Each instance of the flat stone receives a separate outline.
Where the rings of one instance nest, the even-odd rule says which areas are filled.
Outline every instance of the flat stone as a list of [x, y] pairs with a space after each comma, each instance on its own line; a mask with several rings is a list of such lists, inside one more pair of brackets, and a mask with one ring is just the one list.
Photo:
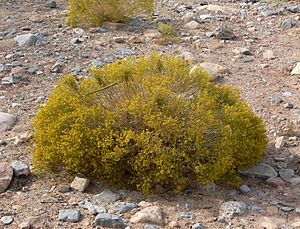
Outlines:
[[17, 42], [18, 42], [19, 46], [30, 46], [35, 45], [38, 40], [39, 40], [41, 39], [37, 36], [32, 34], [22, 34], [24, 35], [19, 35], [13, 39]]
[[288, 8], [288, 10], [292, 13], [299, 13], [300, 11], [300, 9], [298, 5], [295, 5]]
[[117, 51], [117, 55], [119, 55], [123, 57], [124, 56], [131, 56], [136, 54], [136, 52], [131, 49], [127, 48], [117, 48], [116, 53]]
[[268, 10], [264, 11], [261, 13], [262, 15], [267, 17], [270, 16], [278, 15], [281, 13], [279, 11], [275, 10]]
[[90, 180], [84, 176], [80, 174], [78, 174], [74, 179], [72, 182], [70, 186], [71, 188], [81, 192], [84, 192], [85, 190], [88, 186], [90, 182]]
[[97, 213], [98, 214], [103, 213], [107, 213], [107, 209], [101, 206], [94, 205], [90, 202], [86, 200], [83, 200], [79, 202], [78, 205], [83, 208], [87, 209], [91, 212]]
[[300, 75], [300, 63], [299, 61], [293, 69], [291, 73], [291, 75]]
[[133, 223], [151, 223], [159, 225], [163, 225], [164, 223], [163, 214], [161, 208], [157, 206], [149, 206], [151, 207], [147, 207], [136, 213], [131, 217], [130, 222]]
[[115, 193], [110, 190], [107, 189], [98, 194], [94, 196], [94, 199], [99, 203], [111, 203], [116, 201], [120, 199], [120, 195]]
[[10, 184], [13, 177], [13, 170], [10, 164], [5, 162], [0, 162], [0, 193], [4, 192], [8, 187]]
[[249, 169], [240, 170], [240, 174], [244, 175], [245, 176], [255, 177], [265, 179], [272, 177], [277, 177], [278, 174], [277, 173], [273, 167], [269, 165], [264, 163], [261, 163]]
[[1, 221], [4, 225], [8, 225], [12, 223], [14, 220], [15, 219], [11, 216], [3, 216], [2, 218], [1, 216]]
[[160, 227], [156, 225], [150, 224], [145, 224], [144, 227], [144, 229], [160, 229]]
[[202, 64], [196, 65], [191, 69], [190, 74], [198, 68], [200, 67], [202, 70], [208, 73], [212, 76], [212, 80], [214, 80], [218, 78], [220, 76], [224, 74], [229, 73], [229, 70], [226, 68], [218, 64], [206, 62], [203, 62]]
[[299, 185], [300, 183], [300, 177], [297, 177], [289, 179], [289, 181], [288, 182], [294, 185]]
[[285, 137], [283, 136], [278, 137], [275, 141], [275, 147], [276, 149], [280, 149], [284, 146], [285, 142]]
[[278, 171], [280, 177], [285, 181], [287, 181], [291, 179], [295, 174], [293, 169], [280, 169], [279, 172]]
[[184, 220], [193, 220], [197, 217], [196, 216], [193, 212], [183, 212], [179, 213], [180, 218]]
[[80, 221], [80, 215], [81, 215], [79, 210], [73, 209], [61, 209], [63, 210], [59, 210], [59, 215], [58, 217], [59, 221], [70, 222], [71, 222], [75, 223]]
[[101, 213], [96, 216], [95, 221], [96, 225], [109, 228], [125, 228], [125, 224], [122, 219], [119, 216], [106, 213]]
[[11, 165], [12, 169], [13, 167], [14, 176], [19, 177], [25, 177], [29, 175], [30, 173], [30, 167], [28, 163], [24, 161], [14, 161]]
[[228, 7], [218, 5], [208, 4], [209, 5], [205, 5], [197, 7], [197, 11], [202, 11], [206, 10], [207, 11], [211, 11], [215, 13], [230, 14], [231, 14], [237, 11], [236, 9]]
[[271, 50], [265, 50], [263, 53], [263, 58], [269, 60], [275, 59], [276, 57], [273, 51]]
[[288, 19], [284, 21], [281, 25], [282, 29], [285, 30], [289, 29], [296, 25], [296, 21], [292, 18], [288, 18]]
[[221, 26], [217, 28], [213, 31], [213, 35], [217, 38], [223, 40], [233, 40], [237, 38], [237, 37], [232, 30], [228, 27], [224, 26]]
[[150, 29], [148, 30], [147, 30], [144, 32], [144, 36], [149, 39], [157, 39], [162, 37], [162, 33], [159, 31], [155, 29]]
[[128, 212], [139, 207], [137, 204], [132, 203], [118, 202], [120, 203], [115, 203], [112, 207], [112, 209], [116, 212], [120, 213], [121, 214]]
[[47, 0], [45, 4], [45, 7], [50, 8], [56, 8], [57, 6], [57, 5], [56, 1], [52, 0]]
[[192, 229], [204, 229], [205, 228], [201, 223], [197, 223], [193, 225], [192, 224]]
[[229, 202], [225, 202], [219, 207], [220, 216], [226, 218], [231, 218], [232, 216], [239, 215], [243, 215], [245, 213], [246, 209], [246, 204], [244, 202], [232, 201], [227, 201]]
[[0, 113], [0, 133], [3, 132], [4, 132], [10, 129], [14, 126], [17, 121], [17, 117], [13, 115], [7, 113], [1, 112]]
[[277, 187], [283, 187], [287, 184], [279, 177], [271, 177], [267, 179], [266, 182], [271, 185]]
[[23, 222], [18, 225], [18, 229], [30, 229], [31, 227], [31, 226], [30, 222]]
[[187, 23], [184, 25], [184, 28], [191, 30], [198, 29], [202, 26], [197, 22], [195, 21], [191, 21]]
[[251, 190], [249, 186], [244, 184], [242, 185], [241, 185], [239, 189], [240, 189], [241, 192], [245, 194], [251, 192]]

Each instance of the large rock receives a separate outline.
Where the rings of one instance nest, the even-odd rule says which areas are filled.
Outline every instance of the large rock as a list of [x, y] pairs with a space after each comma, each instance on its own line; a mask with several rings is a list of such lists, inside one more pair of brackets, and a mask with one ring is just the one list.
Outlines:
[[13, 126], [17, 121], [17, 120], [16, 116], [6, 113], [2, 112], [0, 112], [0, 133], [8, 130], [12, 128]]
[[80, 221], [80, 215], [81, 215], [79, 210], [73, 209], [61, 209], [63, 210], [59, 210], [59, 214], [58, 218], [60, 221], [71, 222], [75, 223]]
[[265, 179], [267, 179], [271, 177], [277, 177], [278, 174], [277, 173], [273, 167], [269, 165], [264, 163], [261, 163], [255, 166], [250, 169], [239, 170], [241, 171], [239, 172], [243, 175], [247, 176], [260, 178]]
[[219, 210], [220, 214], [220, 217], [225, 218], [230, 218], [235, 215], [243, 215], [245, 213], [246, 209], [246, 204], [244, 202], [232, 201], [227, 201], [229, 202], [225, 202], [220, 206]]
[[99, 203], [101, 204], [102, 203], [111, 203], [116, 201], [120, 199], [120, 195], [115, 193], [110, 190], [107, 189], [102, 192], [94, 196], [95, 200]]
[[12, 169], [13, 167], [14, 176], [19, 177], [25, 177], [29, 175], [30, 173], [30, 167], [28, 163], [24, 161], [14, 161], [11, 165]]
[[13, 177], [13, 170], [9, 163], [4, 162], [0, 162], [0, 193], [4, 192], [8, 187], [10, 184]]
[[146, 223], [162, 225], [164, 224], [163, 214], [161, 208], [157, 206], [151, 206], [143, 209], [132, 216], [130, 220], [131, 223]]
[[37, 36], [29, 33], [29, 34], [18, 35], [18, 36], [13, 39], [17, 42], [18, 42], [19, 46], [31, 46], [37, 44], [35, 43], [41, 39]]
[[103, 214], [98, 214], [95, 219], [95, 222], [97, 226], [100, 226], [108, 228], [125, 228], [126, 225], [125, 224], [121, 218], [119, 216], [106, 213], [101, 213]]
[[300, 62], [297, 63], [297, 64], [293, 69], [291, 73], [291, 75], [300, 75]]
[[220, 65], [212, 63], [206, 62], [202, 62], [204, 63], [194, 65], [190, 71], [189, 75], [190, 74], [192, 74], [198, 69], [200, 69], [210, 74], [212, 78], [211, 80], [214, 81], [220, 76], [224, 75], [225, 73], [229, 73], [229, 70], [226, 68]]
[[85, 190], [88, 186], [90, 182], [90, 180], [84, 176], [80, 174], [78, 174], [74, 179], [71, 184], [70, 187], [78, 191], [82, 192], [86, 191]]

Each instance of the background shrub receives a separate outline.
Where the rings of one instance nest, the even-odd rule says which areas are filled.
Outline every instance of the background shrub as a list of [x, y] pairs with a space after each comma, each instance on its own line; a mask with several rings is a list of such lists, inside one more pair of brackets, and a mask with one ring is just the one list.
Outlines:
[[68, 24], [72, 27], [79, 26], [83, 27], [100, 26], [103, 22], [107, 21], [116, 22], [124, 22], [127, 18], [139, 15], [144, 13], [149, 15], [153, 12], [154, 0], [69, 0], [69, 14], [67, 18]]
[[209, 75], [199, 69], [189, 74], [190, 66], [184, 61], [176, 58], [153, 54], [142, 58], [129, 58], [92, 71], [93, 77], [78, 82], [75, 77], [69, 76], [62, 79], [50, 96], [46, 105], [38, 112], [33, 121], [35, 150], [33, 157], [35, 165], [41, 169], [59, 169], [64, 168], [73, 173], [80, 172], [91, 177], [109, 180], [116, 185], [135, 188], [148, 194], [157, 183], [168, 189], [180, 191], [195, 181], [205, 184], [218, 181], [233, 181], [237, 176], [237, 168], [251, 166], [263, 157], [266, 145], [266, 138], [263, 123], [240, 98], [238, 89], [228, 86], [219, 86], [211, 82]]

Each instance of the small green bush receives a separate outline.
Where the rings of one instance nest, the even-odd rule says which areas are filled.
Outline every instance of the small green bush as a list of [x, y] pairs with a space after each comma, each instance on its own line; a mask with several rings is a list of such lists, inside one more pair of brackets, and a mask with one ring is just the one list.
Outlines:
[[67, 23], [72, 27], [79, 26], [84, 27], [101, 26], [102, 23], [106, 21], [117, 22], [122, 22], [131, 17], [136, 16], [142, 13], [150, 15], [153, 12], [154, 0], [69, 0], [69, 14], [67, 18]]
[[162, 38], [160, 38], [160, 42], [158, 43], [165, 44], [170, 43], [174, 43], [179, 41], [177, 34], [171, 25], [170, 25], [163, 23], [159, 22], [157, 26], [159, 31], [161, 32], [162, 36]]
[[263, 123], [240, 98], [238, 89], [228, 86], [218, 86], [210, 81], [210, 76], [199, 69], [189, 74], [190, 67], [187, 62], [177, 58], [153, 54], [142, 58], [129, 58], [91, 71], [93, 77], [77, 81], [75, 77], [67, 76], [60, 81], [44, 107], [39, 110], [33, 121], [35, 150], [33, 156], [33, 161], [38, 169], [57, 170], [64, 168], [73, 173], [80, 172], [88, 176], [107, 180], [119, 186], [133, 188], [149, 193], [156, 184], [179, 192], [195, 181], [205, 184], [220, 181], [232, 181], [236, 179], [238, 168], [255, 165], [264, 155], [267, 142]]

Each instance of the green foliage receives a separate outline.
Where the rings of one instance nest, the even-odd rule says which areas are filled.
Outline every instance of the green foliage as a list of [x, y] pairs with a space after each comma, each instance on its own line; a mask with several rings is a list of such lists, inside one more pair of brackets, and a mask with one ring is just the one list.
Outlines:
[[139, 14], [144, 13], [149, 15], [153, 12], [154, 0], [69, 0], [69, 10], [70, 12], [67, 18], [67, 22], [71, 27], [80, 26], [84, 27], [99, 26], [106, 21], [119, 22], [124, 22], [127, 18], [135, 16]]
[[129, 58], [91, 71], [93, 77], [79, 81], [70, 75], [61, 80], [44, 107], [40, 109], [33, 120], [35, 151], [33, 157], [34, 164], [41, 170], [59, 170], [64, 168], [73, 173], [80, 172], [88, 176], [107, 180], [121, 187], [131, 187], [149, 194], [155, 185], [159, 184], [168, 189], [179, 191], [187, 187], [190, 182], [198, 182], [205, 184], [232, 179], [236, 182], [238, 168], [255, 165], [264, 155], [267, 142], [263, 123], [240, 98], [238, 89], [228, 86], [218, 86], [210, 81], [210, 76], [199, 69], [189, 74], [190, 67], [187, 62], [177, 58], [153, 54], [139, 58]]
[[167, 24], [163, 23], [159, 22], [161, 23], [158, 23], [158, 29], [161, 33], [162, 34], [162, 38], [160, 39], [160, 43], [164, 44], [167, 43], [173, 43], [178, 41], [179, 40], [177, 34], [173, 28], [173, 27]]

